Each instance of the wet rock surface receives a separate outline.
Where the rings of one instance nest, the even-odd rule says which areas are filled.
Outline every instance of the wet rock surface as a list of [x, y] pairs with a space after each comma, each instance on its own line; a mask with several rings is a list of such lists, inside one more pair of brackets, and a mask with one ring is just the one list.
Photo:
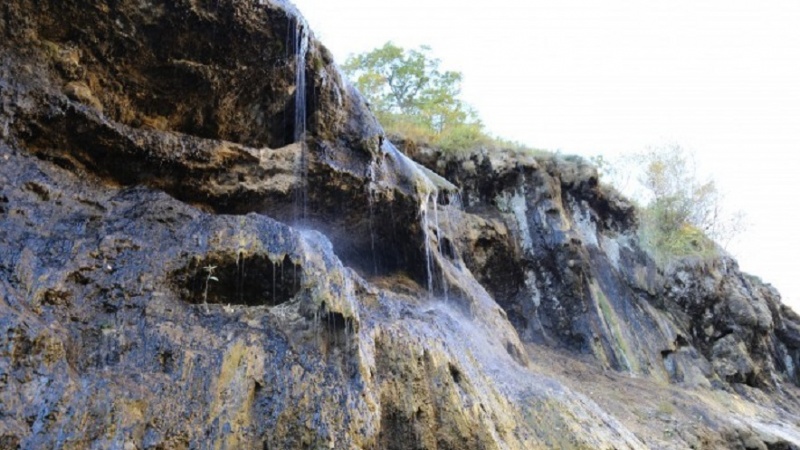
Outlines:
[[779, 292], [757, 278], [740, 272], [736, 261], [724, 254], [709, 260], [689, 259], [676, 261], [665, 267], [657, 266], [637, 242], [635, 208], [611, 189], [599, 184], [596, 170], [579, 157], [481, 152], [455, 157], [417, 149], [412, 155], [465, 188], [459, 245], [470, 269], [504, 309], [522, 338], [527, 341], [590, 354], [611, 368], [654, 377], [707, 384], [721, 382], [767, 388], [797, 383], [797, 347], [792, 332], [797, 326], [797, 315], [781, 303]]
[[[800, 320], [768, 285], [740, 272], [730, 258], [658, 268], [636, 244], [634, 210], [624, 199], [598, 185], [596, 171], [579, 159], [539, 157], [494, 150], [462, 160], [433, 152], [413, 154], [426, 168], [406, 157], [387, 140], [358, 93], [344, 82], [335, 65], [294, 8], [280, 1], [13, 1], [0, 6], [0, 299], [0, 448], [120, 448], [156, 449], [205, 448], [798, 448]], [[298, 105], [298, 89], [308, 101]]]

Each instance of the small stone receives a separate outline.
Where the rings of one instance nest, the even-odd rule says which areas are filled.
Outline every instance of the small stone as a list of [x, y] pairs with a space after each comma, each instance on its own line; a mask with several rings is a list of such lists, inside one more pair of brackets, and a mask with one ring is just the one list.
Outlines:
[[94, 109], [101, 113], [103, 112], [103, 106], [99, 99], [95, 95], [89, 87], [89, 86], [82, 82], [74, 81], [67, 84], [64, 88], [64, 93], [70, 98]]

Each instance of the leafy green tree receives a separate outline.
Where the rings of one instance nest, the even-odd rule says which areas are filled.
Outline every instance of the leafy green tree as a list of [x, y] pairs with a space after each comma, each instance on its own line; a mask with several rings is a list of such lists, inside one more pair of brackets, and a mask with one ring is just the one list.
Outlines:
[[354, 83], [370, 104], [371, 108], [388, 132], [445, 144], [466, 145], [485, 137], [482, 125], [473, 109], [459, 98], [462, 73], [440, 70], [440, 60], [430, 56], [430, 47], [423, 46], [418, 49], [407, 50], [388, 42], [380, 48], [348, 58], [343, 67], [344, 72]]

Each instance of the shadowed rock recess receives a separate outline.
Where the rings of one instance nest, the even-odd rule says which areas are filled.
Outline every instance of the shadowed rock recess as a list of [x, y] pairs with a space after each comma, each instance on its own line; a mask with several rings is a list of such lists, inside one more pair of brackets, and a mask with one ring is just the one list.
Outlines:
[[456, 157], [417, 147], [408, 157], [395, 148], [294, 7], [281, 1], [211, 0], [132, 1], [8, 0], [0, 10], [0, 449], [229, 449], [350, 448], [373, 449], [685, 449], [800, 449], [800, 319], [768, 284], [741, 272], [729, 256], [657, 266], [637, 242], [637, 216], [631, 203], [598, 183], [597, 171], [580, 158], [530, 155], [497, 149]]

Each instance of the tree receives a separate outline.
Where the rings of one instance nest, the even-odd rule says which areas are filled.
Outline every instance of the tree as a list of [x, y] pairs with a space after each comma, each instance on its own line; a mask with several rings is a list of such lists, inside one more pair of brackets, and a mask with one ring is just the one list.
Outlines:
[[[453, 142], [482, 135], [482, 125], [471, 107], [459, 99], [462, 74], [456, 71], [440, 71], [440, 60], [430, 56], [430, 47], [423, 46], [418, 49], [406, 50], [388, 41], [383, 47], [361, 54], [349, 57], [343, 66], [343, 70], [369, 102], [372, 110], [388, 131], [405, 135], [416, 134], [434, 141]], [[452, 133], [457, 133], [459, 138], [453, 139]]]
[[630, 184], [621, 174], [639, 173], [638, 186], [628, 193], [645, 206], [641, 209], [641, 230], [644, 243], [662, 257], [667, 257], [716, 254], [717, 248], [716, 242], [724, 246], [744, 229], [744, 215], [740, 211], [730, 215], [723, 210], [723, 197], [712, 179], [701, 180], [697, 177], [693, 161], [693, 156], [678, 145], [650, 149], [645, 152], [622, 158], [622, 163], [615, 168], [601, 157], [594, 160], [600, 163], [601, 172], [605, 172], [617, 186]]

